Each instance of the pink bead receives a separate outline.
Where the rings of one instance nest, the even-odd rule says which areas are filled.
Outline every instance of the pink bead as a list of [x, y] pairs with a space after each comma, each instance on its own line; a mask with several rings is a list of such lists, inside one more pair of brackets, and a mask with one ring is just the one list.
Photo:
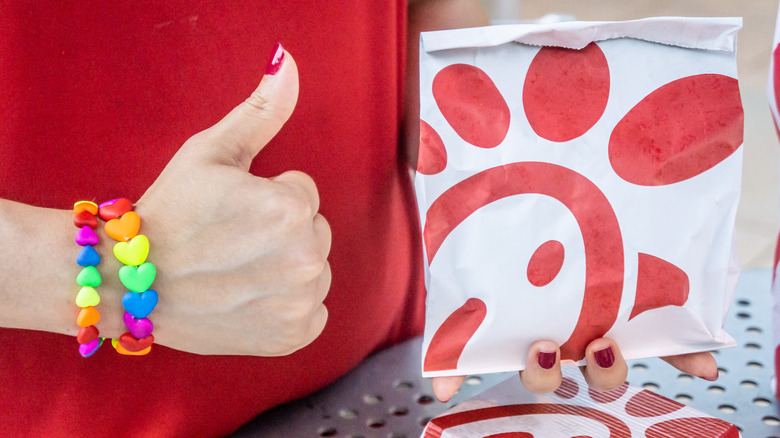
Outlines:
[[102, 203], [97, 207], [102, 208], [106, 206], [111, 205], [123, 198], [116, 198]]
[[123, 320], [130, 334], [139, 339], [145, 338], [151, 334], [153, 330], [153, 324], [148, 318], [135, 318], [130, 312], [125, 312], [123, 316]]
[[93, 229], [88, 226], [83, 226], [85, 227], [80, 228], [75, 238], [75, 241], [78, 245], [83, 246], [89, 245], [93, 246], [99, 243], [99, 237]]
[[81, 344], [79, 346], [79, 353], [85, 358], [90, 356], [96, 352], [102, 344], [103, 338], [98, 337], [91, 341], [87, 343]]

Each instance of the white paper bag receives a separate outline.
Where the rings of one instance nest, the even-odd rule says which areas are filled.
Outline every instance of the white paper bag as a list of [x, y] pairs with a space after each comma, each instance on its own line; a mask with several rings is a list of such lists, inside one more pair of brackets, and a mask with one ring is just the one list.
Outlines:
[[743, 118], [735, 63], [736, 39], [741, 19], [658, 18], [625, 22], [575, 22], [541, 25], [512, 25], [423, 33], [420, 54], [421, 144], [415, 184], [423, 232], [427, 297], [423, 368], [425, 377], [522, 370], [529, 345], [537, 339], [550, 339], [562, 345], [562, 359], [582, 360], [587, 343], [603, 335], [617, 340], [626, 359], [676, 354], [734, 346], [734, 341], [722, 328], [738, 275], [733, 231], [741, 178]]

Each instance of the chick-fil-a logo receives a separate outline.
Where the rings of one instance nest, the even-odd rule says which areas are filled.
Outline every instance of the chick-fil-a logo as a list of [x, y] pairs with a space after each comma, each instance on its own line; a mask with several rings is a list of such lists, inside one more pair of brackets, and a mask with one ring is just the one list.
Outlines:
[[[529, 194], [542, 195], [557, 200], [574, 216], [585, 247], [585, 277], [582, 306], [576, 326], [567, 341], [561, 345], [562, 359], [582, 360], [587, 343], [606, 334], [616, 321], [621, 303], [626, 263], [636, 263], [637, 279], [635, 299], [629, 320], [646, 311], [672, 305], [681, 307], [689, 297], [688, 274], [664, 259], [640, 251], [636, 260], [625, 260], [622, 228], [608, 197], [592, 180], [572, 169], [551, 162], [519, 161], [488, 168], [456, 183], [433, 200], [425, 211], [423, 237], [429, 266], [451, 233], [473, 213], [497, 201], [517, 195]], [[628, 185], [648, 187], [668, 186], [700, 175], [723, 161], [742, 145], [743, 117], [737, 80], [727, 75], [708, 73], [684, 76], [656, 88], [627, 111], [610, 132], [607, 156], [611, 170]], [[593, 43], [580, 50], [546, 47], [537, 51], [523, 80], [522, 105], [527, 122], [535, 134], [546, 141], [560, 143], [578, 139], [600, 121], [610, 98], [610, 65], [598, 44]], [[513, 112], [489, 74], [469, 64], [452, 64], [438, 70], [432, 82], [432, 94], [441, 115], [462, 140], [476, 148], [493, 149], [505, 141], [512, 118], [524, 115]], [[424, 359], [424, 372], [455, 369], [466, 345], [483, 322], [489, 309], [483, 300], [472, 296], [446, 318], [430, 339]], [[543, 286], [558, 276], [566, 252], [564, 243], [552, 239], [539, 246], [527, 265], [527, 281], [536, 286]], [[448, 168], [448, 149], [462, 145], [445, 145], [438, 131], [422, 119], [418, 172], [424, 176], [437, 175]]]

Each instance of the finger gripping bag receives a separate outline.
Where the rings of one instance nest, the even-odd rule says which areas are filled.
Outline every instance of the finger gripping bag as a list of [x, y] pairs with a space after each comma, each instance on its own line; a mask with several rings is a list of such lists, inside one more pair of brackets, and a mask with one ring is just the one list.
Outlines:
[[736, 35], [742, 21], [738, 18], [657, 18], [622, 22], [573, 22], [539, 25], [509, 25], [422, 33], [420, 44], [420, 148], [415, 186], [423, 233], [427, 302], [422, 368], [425, 377], [522, 370], [528, 349], [533, 341], [546, 338], [561, 345], [561, 358], [582, 361], [587, 343], [604, 335], [617, 341], [626, 359], [704, 351], [736, 345], [722, 329], [739, 273], [733, 236], [742, 165], [743, 114], [736, 71]]

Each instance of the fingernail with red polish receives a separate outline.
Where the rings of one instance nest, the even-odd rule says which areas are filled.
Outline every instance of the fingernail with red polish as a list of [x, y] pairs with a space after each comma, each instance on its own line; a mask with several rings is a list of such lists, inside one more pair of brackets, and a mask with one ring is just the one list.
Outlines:
[[610, 368], [614, 364], [615, 360], [614, 352], [611, 347], [607, 347], [607, 348], [594, 352], [594, 357], [596, 362], [599, 367], [604, 368]]
[[265, 72], [266, 75], [275, 75], [281, 68], [285, 53], [283, 47], [278, 42], [274, 48], [273, 53], [267, 64]]
[[540, 351], [537, 356], [537, 361], [540, 367], [544, 369], [551, 369], [555, 364], [556, 360], [556, 356], [557, 356], [555, 352], [542, 352]]

